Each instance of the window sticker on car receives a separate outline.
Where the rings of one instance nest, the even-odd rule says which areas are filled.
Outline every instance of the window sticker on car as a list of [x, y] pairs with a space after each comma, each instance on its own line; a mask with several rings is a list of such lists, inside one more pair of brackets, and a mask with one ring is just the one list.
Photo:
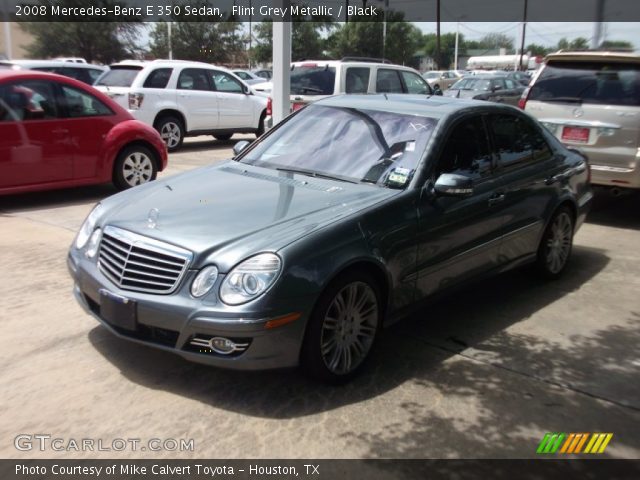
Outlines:
[[395, 168], [390, 174], [387, 183], [402, 186], [406, 184], [411, 174], [411, 170], [406, 168]]
[[415, 151], [415, 141], [410, 141], [408, 142], [407, 143], [405, 149], [406, 152], [411, 152]]
[[417, 131], [420, 130], [425, 130], [429, 127], [427, 125], [419, 123], [415, 123], [411, 122], [409, 125], [415, 130]]

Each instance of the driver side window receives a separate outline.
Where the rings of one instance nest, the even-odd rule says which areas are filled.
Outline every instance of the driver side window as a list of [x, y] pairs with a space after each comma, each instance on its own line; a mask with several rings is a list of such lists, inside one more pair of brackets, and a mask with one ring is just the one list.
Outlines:
[[436, 171], [436, 176], [445, 173], [452, 173], [466, 176], [475, 180], [483, 179], [491, 173], [492, 161], [484, 122], [479, 115], [469, 119], [463, 120], [453, 127], [440, 154]]

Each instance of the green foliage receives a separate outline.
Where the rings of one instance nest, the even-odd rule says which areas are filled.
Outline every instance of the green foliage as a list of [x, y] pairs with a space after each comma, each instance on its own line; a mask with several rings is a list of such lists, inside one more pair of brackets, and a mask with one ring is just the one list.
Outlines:
[[416, 62], [415, 53], [422, 45], [422, 33], [416, 26], [408, 22], [404, 22], [402, 14], [388, 11], [386, 30], [386, 41], [383, 49], [383, 40], [384, 24], [383, 15], [379, 14], [372, 23], [371, 17], [353, 18], [336, 31], [328, 38], [327, 48], [332, 58], [341, 58], [345, 56], [358, 56], [379, 58], [383, 56], [394, 63], [412, 65]]
[[627, 41], [607, 40], [602, 43], [601, 46], [602, 49], [610, 50], [633, 51], [634, 47], [632, 43]]
[[[336, 23], [332, 21], [330, 17], [318, 16], [307, 17], [294, 16], [294, 22], [292, 22], [292, 61], [308, 58], [320, 59], [325, 57], [326, 40], [323, 36], [323, 33], [327, 33], [332, 31], [336, 27]], [[257, 40], [257, 44], [251, 53], [253, 61], [261, 63], [270, 63], [272, 60], [272, 37], [273, 31], [271, 19], [259, 23], [254, 29], [254, 35]]]
[[[200, 61], [208, 63], [233, 64], [246, 64], [245, 39], [241, 34], [241, 24], [230, 17], [224, 21], [214, 21], [210, 18], [200, 18], [196, 21], [182, 21], [187, 18], [192, 20], [192, 17], [186, 17], [183, 12], [182, 16], [172, 16], [173, 22], [171, 26], [171, 42], [173, 58], [183, 60]], [[168, 25], [163, 22], [158, 22], [150, 35], [150, 55], [156, 58], [169, 58]], [[207, 0], [201, 0], [190, 3], [195, 8], [203, 6], [212, 7], [212, 3]]]
[[[447, 33], [445, 34], [441, 34], [440, 49], [440, 63], [439, 68], [446, 69], [450, 67], [453, 68], [453, 65], [455, 57], [455, 33]], [[434, 59], [436, 59], [437, 51], [437, 39], [436, 34], [430, 33], [423, 36], [423, 42], [425, 54]], [[469, 43], [466, 43], [463, 35], [459, 33], [458, 50], [458, 54], [461, 55], [465, 53]]]
[[[84, 58], [89, 62], [99, 62], [107, 64], [125, 58], [138, 57], [143, 49], [137, 44], [141, 23], [135, 20], [128, 22], [27, 22], [20, 23], [20, 27], [35, 37], [33, 43], [27, 47], [29, 58], [49, 58], [61, 56], [71, 56]], [[49, 5], [58, 5], [62, 7], [87, 7], [87, 3], [82, 0], [38, 0], [36, 4]], [[103, 7], [111, 10], [116, 3], [122, 6], [122, 2], [111, 0], [93, 0], [92, 5], [98, 8]]]
[[525, 52], [530, 52], [534, 56], [544, 56], [553, 51], [553, 49], [536, 44], [530, 44], [525, 47]]
[[583, 37], [578, 37], [570, 41], [565, 38], [563, 38], [558, 42], [557, 49], [568, 50], [585, 50], [589, 48], [589, 44], [588, 40]]

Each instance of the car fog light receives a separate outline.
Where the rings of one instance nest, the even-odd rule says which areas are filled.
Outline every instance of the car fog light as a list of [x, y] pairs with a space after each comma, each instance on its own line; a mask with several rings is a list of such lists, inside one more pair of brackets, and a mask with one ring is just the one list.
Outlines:
[[206, 294], [212, 288], [216, 281], [218, 276], [218, 270], [216, 266], [209, 266], [202, 269], [193, 281], [191, 287], [191, 292], [194, 297], [200, 297]]
[[232, 340], [225, 338], [219, 337], [215, 337], [210, 340], [211, 349], [218, 353], [223, 354], [230, 354], [236, 350], [236, 344]]
[[87, 248], [84, 255], [88, 258], [94, 258], [98, 251], [99, 246], [101, 238], [102, 230], [99, 228], [97, 228], [90, 237]]

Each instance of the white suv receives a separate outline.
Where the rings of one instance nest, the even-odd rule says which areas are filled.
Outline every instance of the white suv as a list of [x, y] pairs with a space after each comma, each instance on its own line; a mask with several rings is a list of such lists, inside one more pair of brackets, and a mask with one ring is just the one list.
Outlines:
[[267, 98], [258, 95], [240, 79], [227, 69], [204, 63], [172, 60], [157, 60], [149, 62], [127, 61], [111, 65], [111, 69], [96, 81], [95, 87], [108, 95], [125, 108], [136, 118], [156, 128], [166, 143], [169, 151], [175, 151], [180, 147], [185, 136], [211, 135], [220, 140], [228, 140], [235, 133], [255, 133], [257, 137], [264, 132]]
[[[421, 94], [430, 95], [443, 93], [436, 93], [417, 71], [409, 67], [384, 62], [379, 60], [354, 57], [347, 57], [340, 60], [308, 60], [291, 63], [291, 87], [290, 91], [291, 111], [295, 111], [310, 103], [331, 95], [342, 94], [393, 93]], [[272, 124], [271, 117], [267, 117], [267, 124], [269, 128]], [[262, 84], [258, 84], [255, 88], [260, 89]]]

